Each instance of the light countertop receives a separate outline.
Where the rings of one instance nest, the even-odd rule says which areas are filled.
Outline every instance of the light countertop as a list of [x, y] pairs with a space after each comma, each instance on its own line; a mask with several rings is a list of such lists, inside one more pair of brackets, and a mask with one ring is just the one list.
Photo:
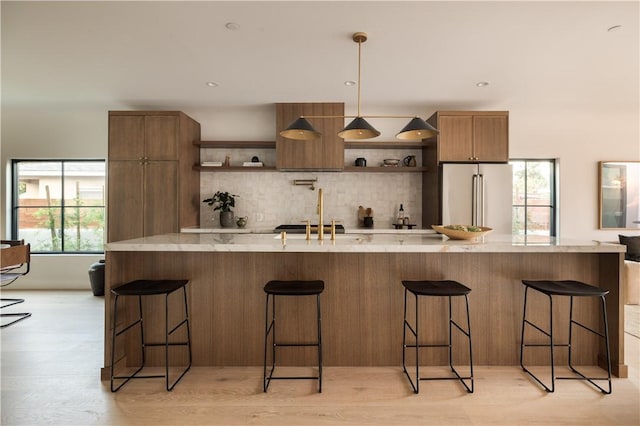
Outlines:
[[[222, 228], [206, 228], [192, 227], [190, 228], [182, 228], [180, 233], [201, 234], [274, 234], [274, 227], [270, 227]], [[435, 234], [436, 232], [432, 229], [419, 229], [415, 228], [410, 230], [408, 229], [378, 228], [345, 228], [345, 234], [412, 234], [416, 235], [423, 234]]]
[[105, 251], [151, 251], [236, 252], [351, 252], [355, 253], [414, 252], [448, 252], [452, 253], [481, 252], [493, 253], [522, 252], [620, 253], [625, 252], [625, 246], [606, 242], [569, 240], [537, 237], [535, 241], [506, 235], [489, 234], [477, 240], [451, 240], [439, 234], [409, 234], [396, 232], [387, 234], [338, 234], [335, 241], [330, 240], [330, 234], [325, 234], [325, 239], [320, 242], [315, 234], [310, 241], [305, 240], [304, 234], [288, 234], [286, 240], [281, 239], [280, 234], [268, 233], [179, 233], [160, 235], [105, 244]]

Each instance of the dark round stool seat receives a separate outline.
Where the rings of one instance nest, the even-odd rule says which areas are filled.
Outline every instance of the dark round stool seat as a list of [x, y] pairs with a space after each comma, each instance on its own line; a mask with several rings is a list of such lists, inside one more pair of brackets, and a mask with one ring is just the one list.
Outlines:
[[164, 294], [168, 294], [185, 286], [190, 281], [186, 280], [138, 280], [129, 282], [122, 285], [111, 290], [112, 293], [121, 296], [140, 296]]
[[609, 291], [577, 281], [571, 280], [552, 281], [548, 280], [522, 280], [524, 285], [535, 289], [542, 293], [550, 295], [574, 296], [578, 297], [582, 296], [589, 297], [599, 297], [607, 295]]
[[264, 286], [264, 290], [267, 294], [278, 295], [289, 295], [293, 296], [316, 295], [322, 293], [324, 289], [324, 282], [320, 280], [305, 281], [303, 280], [295, 280], [287, 281], [271, 280]]
[[405, 288], [415, 295], [434, 296], [462, 296], [470, 293], [471, 289], [456, 281], [448, 280], [435, 281], [431, 280], [413, 281], [403, 280], [402, 283]]

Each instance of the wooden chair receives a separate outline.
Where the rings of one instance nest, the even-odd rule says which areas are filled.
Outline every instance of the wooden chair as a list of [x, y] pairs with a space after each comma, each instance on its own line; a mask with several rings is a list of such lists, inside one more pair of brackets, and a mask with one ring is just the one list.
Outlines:
[[[30, 269], [30, 244], [24, 244], [24, 240], [1, 240], [2, 247], [0, 253], [0, 287], [4, 287], [11, 284], [21, 277], [29, 273]], [[6, 327], [31, 316], [32, 313], [22, 312], [20, 313], [4, 313], [0, 314], [0, 318], [16, 318], [9, 322], [0, 324], [0, 328]], [[15, 305], [24, 302], [24, 299], [8, 298], [0, 298], [0, 309]]]

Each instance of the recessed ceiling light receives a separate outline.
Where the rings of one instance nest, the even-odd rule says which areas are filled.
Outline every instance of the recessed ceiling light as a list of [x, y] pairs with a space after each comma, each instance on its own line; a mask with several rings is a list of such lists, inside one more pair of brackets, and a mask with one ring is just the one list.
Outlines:
[[622, 28], [622, 25], [615, 25], [610, 27], [606, 30], [609, 32], [612, 32], [618, 30]]
[[344, 83], [345, 86], [354, 86], [358, 84], [354, 81], [350, 80], [346, 81]]
[[210, 87], [218, 87], [218, 83], [211, 81], [207, 82], [206, 81], [206, 85]]
[[490, 83], [486, 81], [479, 81], [481, 82], [477, 82], [476, 85], [478, 87], [485, 87], [489, 85]]
[[229, 30], [237, 30], [240, 28], [239, 24], [233, 22], [229, 22], [225, 24], [225, 27]]

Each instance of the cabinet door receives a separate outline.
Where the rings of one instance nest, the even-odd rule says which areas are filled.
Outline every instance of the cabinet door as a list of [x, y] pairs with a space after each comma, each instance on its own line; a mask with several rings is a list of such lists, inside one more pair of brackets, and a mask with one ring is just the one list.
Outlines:
[[145, 172], [144, 183], [144, 236], [178, 232], [178, 163], [175, 161], [150, 161], [144, 166]]
[[451, 161], [464, 162], [473, 160], [473, 116], [451, 116], [441, 115], [438, 119], [439, 140], [438, 145], [439, 155], [439, 161]]
[[480, 161], [503, 162], [507, 162], [509, 158], [508, 147], [508, 116], [482, 116], [474, 116], [473, 126], [474, 140], [474, 155]]
[[145, 154], [145, 117], [141, 115], [109, 115], [109, 139], [108, 154], [109, 160], [136, 160], [141, 159]]
[[300, 116], [344, 116], [344, 104], [340, 103], [279, 103], [276, 107], [276, 146], [277, 168], [281, 170], [342, 170], [344, 166], [344, 141], [336, 135], [344, 126], [344, 118], [308, 119], [315, 129], [323, 134], [320, 138], [308, 141], [293, 140], [284, 138], [278, 133]]
[[148, 115], [145, 121], [145, 129], [146, 157], [150, 160], [176, 160], [178, 155], [178, 149], [177, 145], [178, 135], [178, 116], [174, 115]]
[[143, 236], [143, 175], [144, 167], [140, 161], [122, 161], [110, 159], [108, 165], [108, 192], [107, 215], [108, 233], [107, 242], [124, 240]]

